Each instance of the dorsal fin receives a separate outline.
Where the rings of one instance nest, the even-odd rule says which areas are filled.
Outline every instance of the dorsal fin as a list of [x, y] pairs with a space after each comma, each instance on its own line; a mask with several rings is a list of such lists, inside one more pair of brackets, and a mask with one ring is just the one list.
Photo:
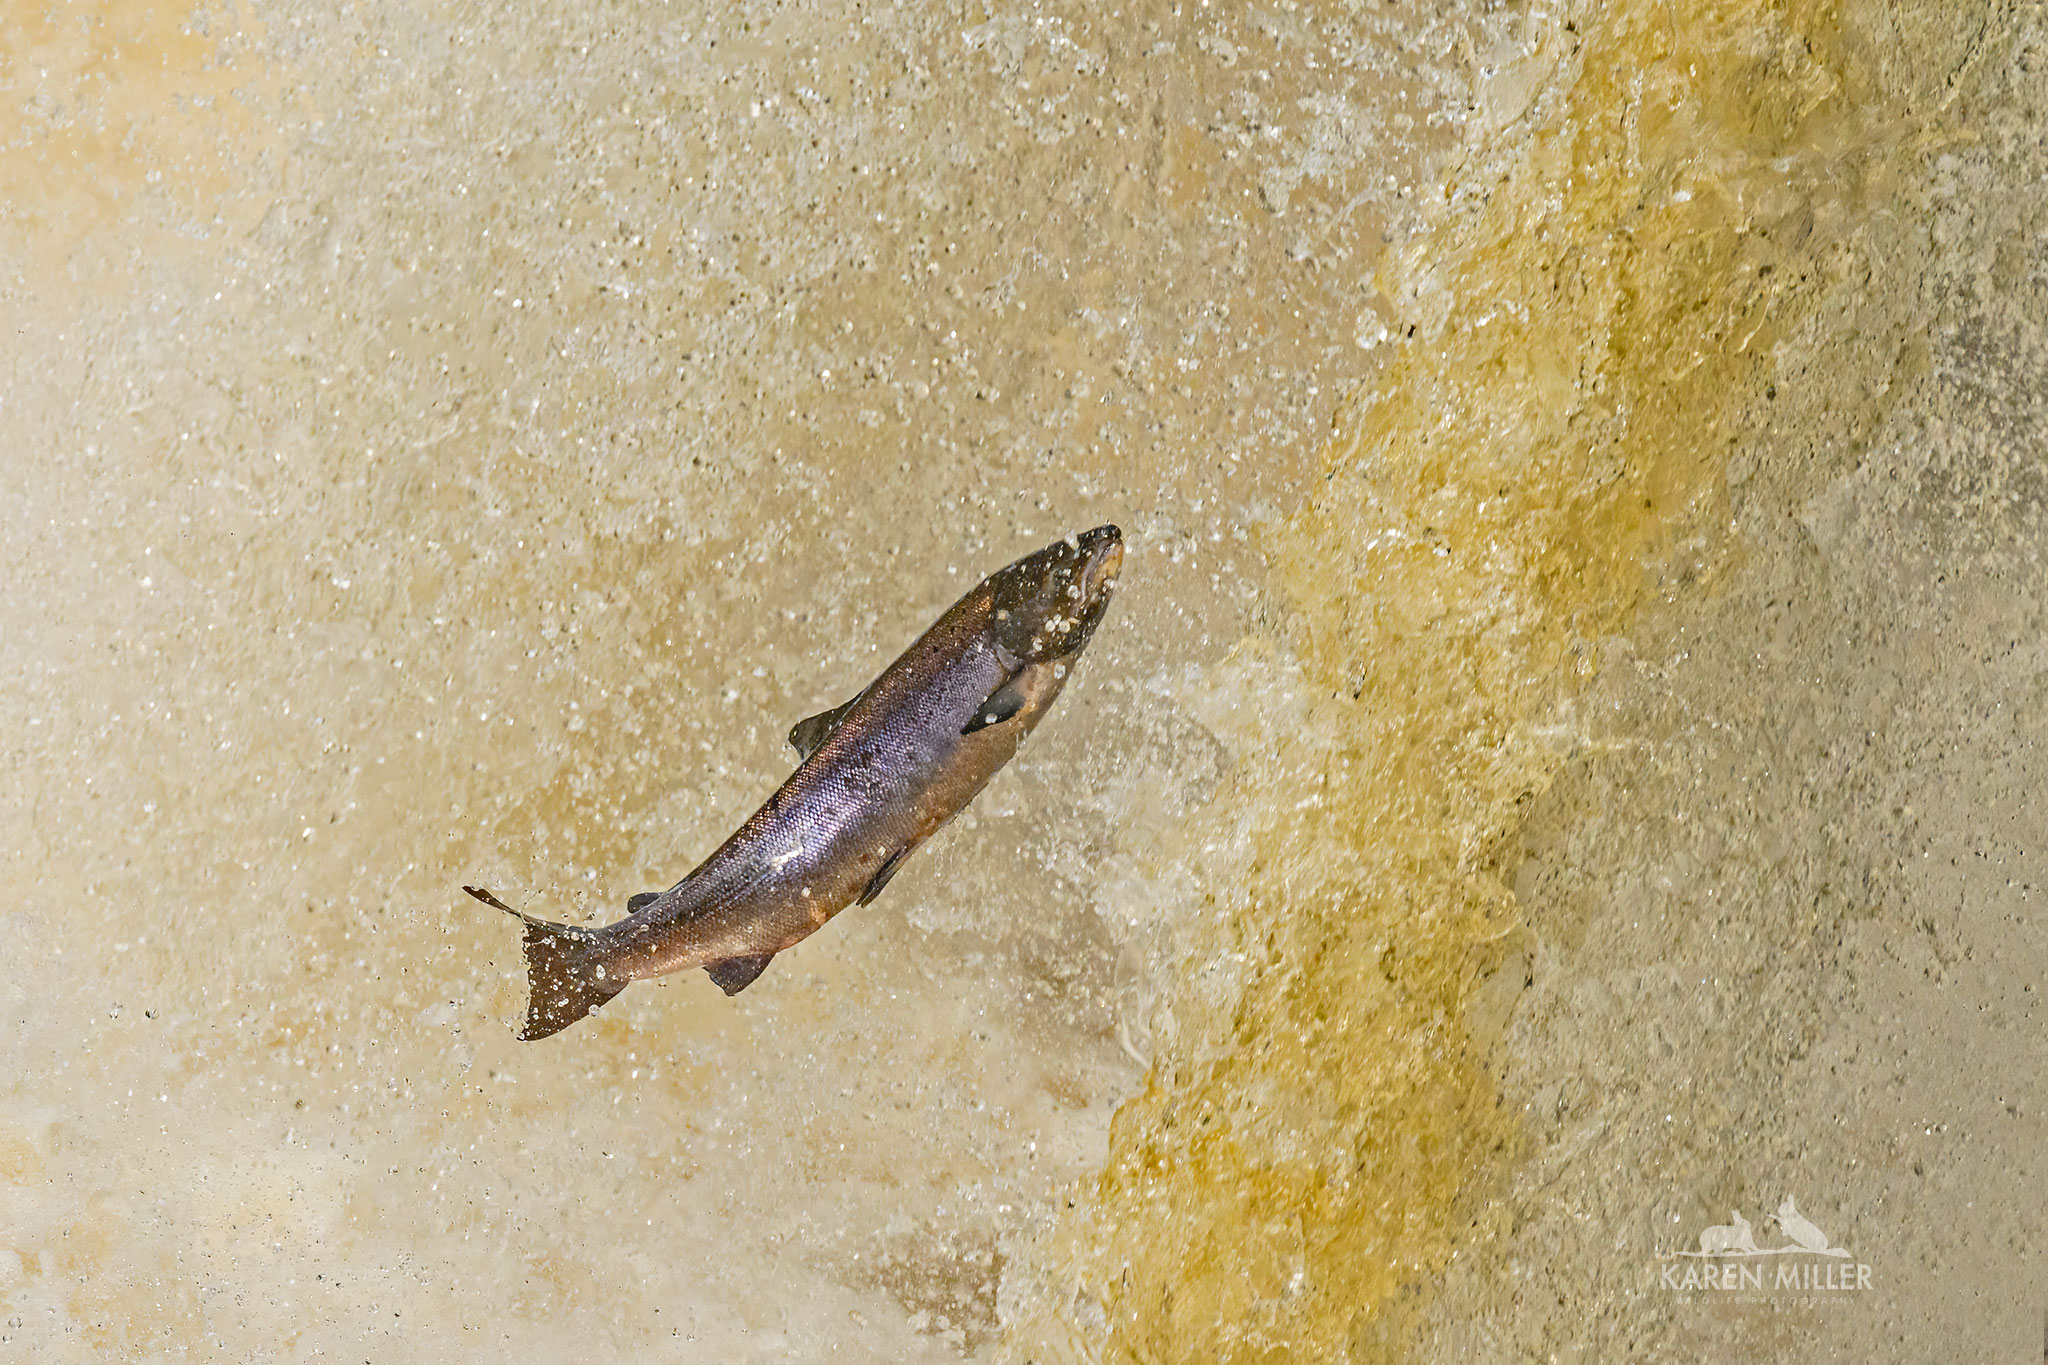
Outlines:
[[636, 894], [630, 897], [626, 903], [626, 908], [629, 914], [636, 913], [648, 905], [659, 899], [663, 893], [651, 891]]
[[801, 720], [789, 732], [788, 741], [798, 753], [801, 761], [806, 760], [823, 745], [865, 693], [865, 688], [862, 693], [844, 704]]

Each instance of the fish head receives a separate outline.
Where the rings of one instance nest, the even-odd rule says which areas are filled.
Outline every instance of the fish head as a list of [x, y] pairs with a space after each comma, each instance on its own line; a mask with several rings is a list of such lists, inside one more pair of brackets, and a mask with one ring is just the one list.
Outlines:
[[1121, 530], [1113, 525], [1105, 525], [1059, 540], [997, 572], [989, 579], [995, 636], [1004, 651], [1024, 664], [1077, 655], [1087, 643], [1106, 610], [1115, 587], [1124, 552]]

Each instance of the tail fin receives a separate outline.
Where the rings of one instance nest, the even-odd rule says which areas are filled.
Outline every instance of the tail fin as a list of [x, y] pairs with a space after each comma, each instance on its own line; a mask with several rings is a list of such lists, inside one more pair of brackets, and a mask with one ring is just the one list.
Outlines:
[[465, 891], [479, 900], [516, 916], [524, 924], [523, 947], [529, 974], [529, 1003], [525, 1023], [517, 1037], [529, 1041], [550, 1037], [591, 1014], [623, 990], [630, 980], [622, 975], [607, 979], [602, 951], [595, 942], [596, 934], [589, 929], [540, 920], [511, 909], [483, 888], [464, 886]]

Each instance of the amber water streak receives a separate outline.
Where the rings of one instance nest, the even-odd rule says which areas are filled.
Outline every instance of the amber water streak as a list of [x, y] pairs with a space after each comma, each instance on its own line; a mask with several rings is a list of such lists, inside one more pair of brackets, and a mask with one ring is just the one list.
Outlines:
[[1078, 1353], [1117, 1360], [1316, 1361], [1399, 1357], [1434, 1278], [1460, 1249], [1484, 1246], [1489, 1193], [1516, 1156], [1517, 1122], [1499, 1103], [1483, 1057], [1499, 1015], [1478, 1002], [1518, 931], [1517, 906], [1490, 857], [1572, 744], [1571, 698], [1645, 593], [1696, 590], [1715, 565], [1724, 461], [1770, 381], [1773, 341], [1800, 318], [1813, 279], [1880, 192], [1906, 115], [1867, 89], [1852, 8], [1658, 2], [1539, 12], [1521, 58], [1495, 74], [1433, 227], [1379, 274], [1403, 335], [1389, 367], [1347, 410], [1325, 452], [1326, 482], [1267, 546], [1288, 609], [1279, 628], [1245, 642], [1236, 666], [1255, 673], [1299, 669], [1311, 721], [1299, 734], [1243, 759], [1235, 793], [1206, 818], [1251, 829], [1256, 858], [1241, 889], [1212, 888], [1220, 926], [1190, 961], [1244, 963], [1233, 1003], [1205, 1011], [1191, 1000], [1140, 1094], [1117, 1114], [1105, 1173], [1066, 1219], [1077, 1298], [1063, 1313]]

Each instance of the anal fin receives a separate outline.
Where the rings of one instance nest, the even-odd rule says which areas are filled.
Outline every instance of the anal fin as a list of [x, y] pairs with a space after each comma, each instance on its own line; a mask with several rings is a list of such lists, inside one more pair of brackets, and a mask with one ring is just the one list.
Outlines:
[[732, 996], [744, 989], [759, 977], [772, 959], [773, 953], [752, 956], [729, 958], [706, 967], [707, 975], [727, 996]]

